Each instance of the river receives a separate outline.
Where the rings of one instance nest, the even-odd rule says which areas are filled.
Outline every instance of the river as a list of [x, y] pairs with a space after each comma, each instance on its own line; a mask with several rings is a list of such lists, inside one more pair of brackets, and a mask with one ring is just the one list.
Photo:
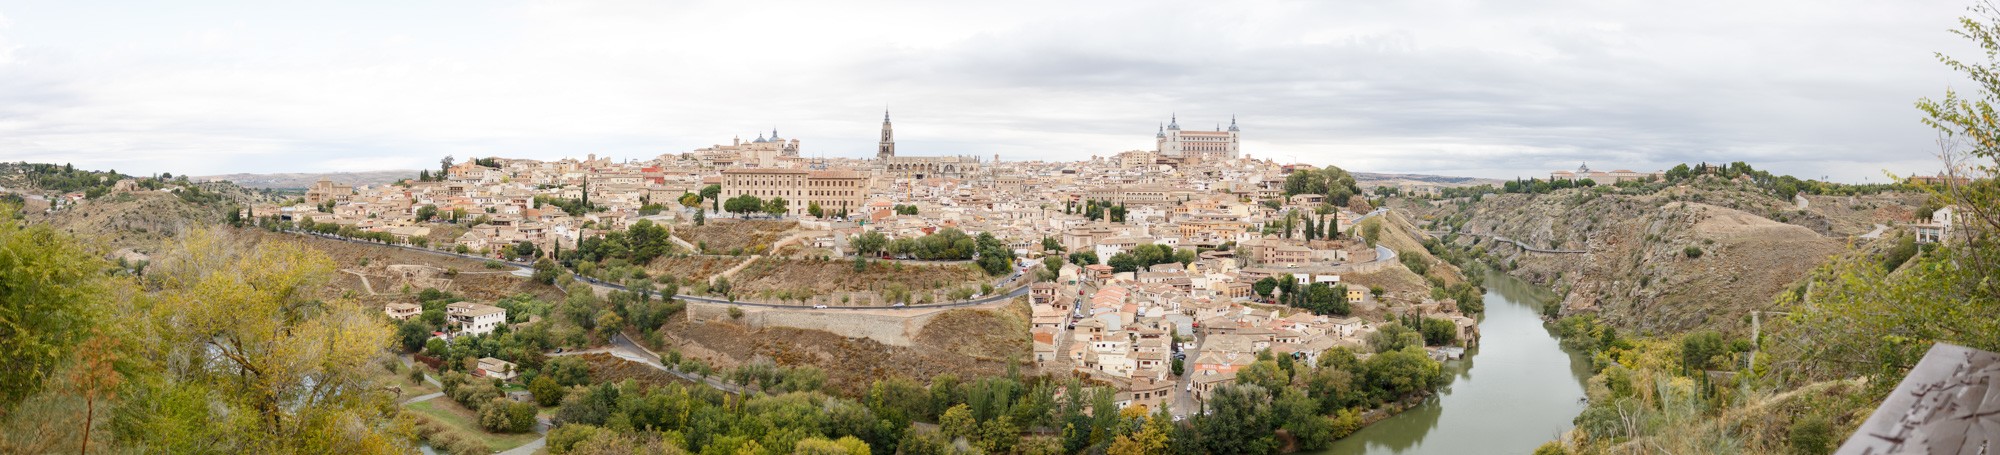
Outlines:
[[1364, 428], [1319, 454], [1526, 454], [1572, 427], [1572, 419], [1585, 408], [1583, 383], [1589, 376], [1587, 359], [1561, 349], [1556, 338], [1543, 325], [1537, 308], [1550, 297], [1546, 291], [1508, 275], [1490, 274], [1486, 277], [1485, 312], [1480, 321], [1480, 345], [1461, 360], [1447, 362], [1443, 368], [1449, 378], [1438, 394], [1417, 407]]

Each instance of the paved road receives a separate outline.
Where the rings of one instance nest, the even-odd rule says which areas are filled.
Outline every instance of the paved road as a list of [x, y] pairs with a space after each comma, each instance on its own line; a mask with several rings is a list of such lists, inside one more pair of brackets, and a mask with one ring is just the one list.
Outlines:
[[1876, 239], [1881, 237], [1884, 232], [1889, 228], [1885, 225], [1881, 224], [1875, 224], [1874, 230], [1859, 236], [1859, 238], [1868, 239]]
[[417, 396], [402, 402], [403, 405], [407, 405], [420, 402], [426, 401], [440, 397], [441, 397], [445, 394], [439, 392], [438, 393], [434, 393]]
[[[1013, 285], [1019, 286], [1006, 293], [965, 301], [928, 304], [914, 304], [901, 307], [864, 307], [832, 306], [822, 309], [815, 309], [807, 305], [799, 305], [741, 302], [695, 295], [677, 294], [672, 297], [683, 300], [751, 307], [831, 311], [846, 310], [872, 310], [905, 311], [976, 306], [1002, 301], [1025, 295], [1029, 290], [1027, 283], [1017, 283], [1018, 277], [1011, 277], [1001, 283], [1002, 287]], [[308, 235], [332, 240], [403, 249], [430, 254], [448, 256], [477, 261], [496, 261], [523, 269], [531, 269], [532, 264], [506, 261], [497, 259], [408, 246], [358, 240], [331, 235], [305, 232], [292, 232], [301, 235]], [[624, 291], [630, 291], [625, 286], [598, 280], [566, 271], [580, 281], [596, 286]], [[650, 294], [657, 297], [662, 295], [656, 292]]]
[[739, 386], [731, 384], [712, 378], [699, 376], [666, 367], [659, 362], [660, 356], [636, 344], [621, 334], [614, 334], [609, 352], [614, 356], [627, 361], [637, 362], [692, 382], [700, 383], [727, 393], [741, 394], [743, 390]]

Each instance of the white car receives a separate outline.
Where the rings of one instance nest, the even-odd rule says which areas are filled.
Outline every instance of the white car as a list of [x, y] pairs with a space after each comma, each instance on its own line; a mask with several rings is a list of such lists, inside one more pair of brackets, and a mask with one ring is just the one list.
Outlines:
[[821, 304], [812, 305], [814, 309], [827, 309], [829, 305]]
[[891, 305], [891, 307], [905, 307], [906, 305], [905, 303], [901, 302], [896, 302]]

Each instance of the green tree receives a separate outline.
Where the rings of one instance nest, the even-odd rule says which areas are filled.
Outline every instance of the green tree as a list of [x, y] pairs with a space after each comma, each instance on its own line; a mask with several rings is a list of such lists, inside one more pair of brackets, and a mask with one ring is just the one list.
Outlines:
[[712, 184], [703, 187], [700, 191], [699, 194], [702, 199], [709, 200], [718, 200], [721, 190], [721, 186], [716, 184]]
[[869, 231], [855, 236], [850, 241], [850, 243], [857, 253], [865, 255], [874, 255], [882, 252], [889, 242], [888, 238], [884, 235], [878, 232]]
[[13, 217], [19, 208], [0, 205], [0, 363], [8, 366], [0, 369], [0, 415], [42, 388], [59, 363], [86, 334], [103, 308], [109, 284], [98, 272], [110, 266], [77, 242], [42, 224], [23, 225]]
[[816, 202], [809, 202], [807, 210], [808, 214], [816, 218], [823, 217], [824, 215], [821, 206]]
[[555, 281], [560, 275], [560, 271], [555, 262], [545, 257], [536, 261], [533, 266], [534, 271], [530, 279], [546, 285], [553, 285]]
[[1224, 385], [1216, 388], [1207, 404], [1208, 414], [1195, 416], [1192, 426], [1199, 435], [1199, 452], [1214, 453], [1273, 453], [1279, 448], [1274, 432], [1275, 426], [1268, 391], [1256, 385], [1240, 385]]
[[775, 217], [781, 217], [788, 213], [788, 201], [781, 197], [774, 197], [764, 204], [763, 211]]
[[416, 220], [421, 221], [428, 221], [436, 217], [438, 213], [438, 209], [435, 205], [427, 204], [418, 209], [416, 213]]
[[554, 406], [560, 404], [567, 391], [548, 374], [539, 375], [528, 384], [528, 388], [537, 403], [542, 406]]

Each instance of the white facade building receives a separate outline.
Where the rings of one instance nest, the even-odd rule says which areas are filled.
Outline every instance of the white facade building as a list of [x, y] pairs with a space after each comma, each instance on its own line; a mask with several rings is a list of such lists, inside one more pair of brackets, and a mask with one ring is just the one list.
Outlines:
[[467, 302], [456, 302], [447, 305], [447, 316], [460, 325], [459, 335], [480, 335], [489, 333], [506, 322], [507, 318], [505, 309], [489, 305]]

